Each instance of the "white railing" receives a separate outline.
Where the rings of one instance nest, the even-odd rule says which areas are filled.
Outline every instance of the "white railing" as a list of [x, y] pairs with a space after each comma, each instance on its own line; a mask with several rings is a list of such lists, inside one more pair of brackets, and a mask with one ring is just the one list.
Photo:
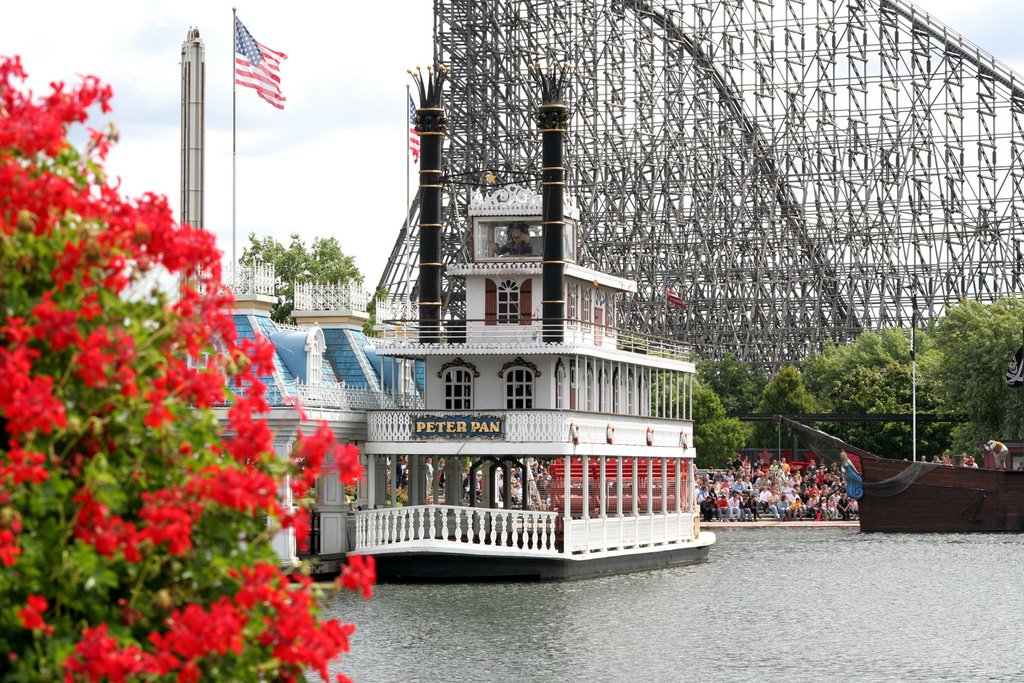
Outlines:
[[440, 505], [423, 505], [360, 511], [356, 513], [356, 551], [369, 553], [397, 546], [428, 548], [471, 546], [509, 554], [557, 554], [555, 542], [555, 524], [558, 513], [550, 512], [476, 508]]
[[654, 513], [650, 514], [599, 517], [584, 519], [573, 519], [569, 525], [569, 552], [578, 553], [654, 546], [693, 541], [693, 513]]
[[294, 311], [353, 311], [366, 312], [371, 295], [362, 285], [351, 283], [342, 284], [334, 283], [295, 282], [293, 290], [294, 294]]
[[[297, 380], [267, 385], [265, 397], [270, 406], [293, 405], [297, 401], [304, 406], [359, 412], [380, 409], [422, 409], [423, 401], [420, 395], [393, 395], [366, 388], [348, 388], [344, 383], [328, 382], [318, 385], [308, 385]], [[247, 388], [230, 383], [232, 392], [239, 396], [244, 396]]]
[[[623, 415], [597, 415], [593, 413], [550, 410], [515, 411], [497, 410], [462, 411], [429, 410], [429, 416], [442, 418], [446, 415], [461, 416], [503, 416], [505, 423], [505, 442], [558, 443], [572, 444], [574, 431], [578, 437], [578, 448], [584, 448], [588, 445], [607, 445], [609, 435], [614, 446], [648, 446], [648, 428], [652, 446], [676, 448], [693, 448], [693, 425], [691, 421], [640, 417]], [[367, 417], [368, 439], [372, 441], [399, 442], [415, 441], [422, 442], [422, 438], [413, 438], [413, 419], [425, 413], [421, 410], [389, 410], [369, 413]]]
[[256, 263], [251, 265], [238, 264], [234, 271], [228, 270], [224, 280], [226, 284], [236, 297], [243, 295], [251, 295], [276, 296], [276, 289], [275, 266], [270, 263]]
[[[439, 332], [427, 342], [420, 342], [418, 310], [382, 309], [379, 301], [377, 310], [378, 330], [377, 347], [384, 349], [405, 347], [410, 344], [437, 345], [445, 347], [491, 349], [509, 345], [543, 347], [550, 345], [545, 338], [542, 318], [536, 317], [528, 324], [510, 323], [494, 324], [483, 320], [441, 321]], [[554, 323], [553, 328], [562, 331], [562, 345], [612, 348], [655, 357], [686, 361], [692, 358], [690, 346], [671, 339], [656, 337], [629, 330], [577, 320], [566, 320], [564, 324]]]
[[378, 323], [385, 321], [397, 321], [418, 320], [419, 316], [418, 301], [412, 299], [408, 297], [383, 297], [377, 299], [376, 304], [375, 313]]

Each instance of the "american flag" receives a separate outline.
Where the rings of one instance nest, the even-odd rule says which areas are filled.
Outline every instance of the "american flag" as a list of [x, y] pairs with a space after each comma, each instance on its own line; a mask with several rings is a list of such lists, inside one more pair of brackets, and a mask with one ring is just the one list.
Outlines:
[[280, 62], [287, 59], [287, 55], [270, 49], [255, 40], [240, 20], [235, 16], [235, 83], [247, 87], [254, 88], [261, 97], [276, 108], [283, 109], [285, 100], [280, 87], [279, 66]]
[[416, 108], [413, 99], [409, 95], [409, 149], [414, 162], [418, 163], [420, 156], [420, 136], [415, 127], [416, 123]]
[[684, 307], [684, 300], [681, 294], [677, 293], [672, 287], [668, 287], [666, 290], [667, 301], [670, 306], [675, 307]]

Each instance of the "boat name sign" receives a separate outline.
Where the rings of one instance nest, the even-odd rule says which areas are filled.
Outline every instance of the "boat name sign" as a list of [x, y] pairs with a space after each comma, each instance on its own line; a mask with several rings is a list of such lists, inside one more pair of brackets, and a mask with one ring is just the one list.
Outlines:
[[464, 439], [468, 438], [499, 439], [505, 439], [505, 417], [498, 415], [479, 415], [475, 416], [463, 415], [412, 415], [411, 419], [412, 425], [412, 437], [419, 439]]

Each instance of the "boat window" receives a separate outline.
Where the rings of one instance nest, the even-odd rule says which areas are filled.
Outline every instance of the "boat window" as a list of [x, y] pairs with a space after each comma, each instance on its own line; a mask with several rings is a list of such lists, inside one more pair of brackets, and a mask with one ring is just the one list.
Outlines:
[[518, 323], [520, 315], [520, 286], [518, 282], [511, 280], [505, 280], [497, 284], [497, 319], [499, 323]]
[[518, 367], [509, 370], [506, 375], [506, 409], [512, 410], [533, 408], [533, 391], [534, 377], [533, 372], [526, 368]]
[[452, 368], [445, 373], [445, 408], [449, 410], [472, 410], [472, 377], [470, 372], [463, 368]]

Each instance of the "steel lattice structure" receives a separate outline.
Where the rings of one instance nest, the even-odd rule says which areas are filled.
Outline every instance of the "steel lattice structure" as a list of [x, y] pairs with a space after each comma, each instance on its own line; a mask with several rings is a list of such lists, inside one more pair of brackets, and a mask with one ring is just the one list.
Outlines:
[[[446, 155], [445, 257], [451, 262], [463, 260], [469, 239], [464, 212], [472, 183], [488, 168], [505, 180], [538, 170], [540, 145], [531, 117], [536, 103], [526, 64], [555, 58], [575, 65], [569, 100], [574, 112], [566, 148], [569, 189], [582, 208], [582, 237], [588, 248], [588, 265], [633, 277], [641, 287], [630, 321], [635, 328], [687, 340], [708, 359], [728, 353], [766, 369], [797, 359], [831, 339], [845, 342], [864, 330], [910, 324], [912, 296], [925, 324], [962, 296], [986, 301], [1023, 291], [1024, 83], [1019, 75], [904, 0], [435, 0], [434, 58], [453, 68], [447, 98], [450, 127]], [[417, 231], [403, 228], [382, 281], [392, 295], [415, 296]], [[685, 307], [668, 308], [665, 283], [685, 293]], [[444, 283], [450, 312], [462, 306], [458, 285]]]

